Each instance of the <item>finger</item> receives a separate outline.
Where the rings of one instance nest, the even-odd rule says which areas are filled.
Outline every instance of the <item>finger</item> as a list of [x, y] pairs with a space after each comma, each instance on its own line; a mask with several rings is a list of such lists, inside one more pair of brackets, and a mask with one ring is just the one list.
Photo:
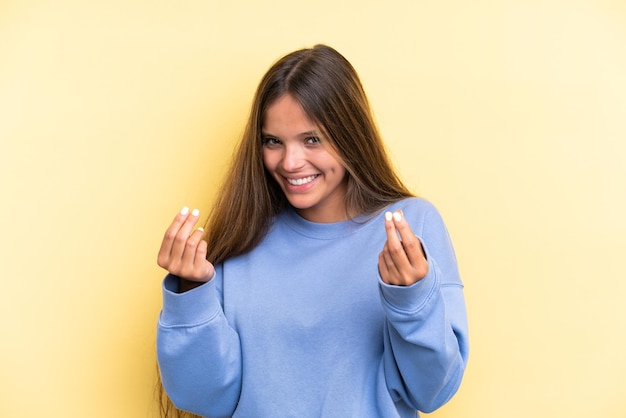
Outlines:
[[180, 260], [184, 255], [188, 239], [189, 239], [195, 225], [199, 218], [199, 209], [194, 209], [191, 213], [183, 214], [181, 210], [181, 215], [184, 218], [182, 224], [178, 230], [174, 239], [170, 256], [172, 260]]
[[[204, 232], [202, 228], [199, 228], [193, 232], [187, 243], [194, 242], [194, 244], [189, 244], [188, 245], [184, 258], [189, 258], [184, 263], [185, 268], [191, 272], [180, 276], [190, 281], [203, 282], [209, 281], [213, 277], [214, 269], [213, 265], [206, 259], [208, 244], [203, 238]], [[199, 240], [196, 246], [195, 244], [195, 240]]]
[[[202, 239], [201, 239], [197, 247], [196, 248], [196, 252], [195, 256], [194, 261], [195, 264], [199, 264], [204, 261], [207, 261], [206, 256], [207, 256], [208, 244], [206, 240]], [[204, 230], [202, 228], [198, 228], [199, 232]]]
[[206, 258], [208, 247], [208, 243], [202, 238], [196, 250], [195, 263], [195, 269], [202, 275], [201, 278], [202, 281], [208, 281], [213, 277], [214, 273], [214, 267]]
[[378, 261], [378, 266], [379, 274], [383, 280], [383, 281], [387, 282], [389, 273], [387, 267], [382, 250], [379, 254]]
[[394, 285], [399, 284], [400, 274], [398, 270], [389, 253], [386, 243], [384, 247], [379, 256], [379, 271], [381, 278], [385, 283]]
[[387, 269], [391, 276], [392, 276], [397, 278], [401, 273], [396, 262], [395, 261], [393, 256], [390, 250], [389, 251], [389, 246], [386, 244], [383, 250], [383, 255], [385, 263], [386, 263]]
[[392, 215], [390, 211], [385, 214], [385, 225], [387, 237], [387, 241], [386, 246], [388, 254], [396, 269], [401, 272], [410, 270], [410, 263], [403, 247], [403, 244], [398, 235], [395, 223], [400, 213], [396, 212]]
[[416, 266], [423, 262], [425, 259], [421, 243], [417, 237], [413, 232], [409, 224], [403, 215], [402, 211], [398, 210], [393, 215], [393, 219], [395, 227], [399, 233], [405, 253], [411, 265]]
[[187, 218], [189, 213], [189, 208], [185, 206], [181, 210], [176, 216], [166, 231], [158, 255], [158, 264], [162, 267], [167, 268], [171, 255], [173, 245], [181, 227]]
[[385, 228], [387, 237], [387, 241], [385, 245], [392, 243], [399, 242], [399, 238], [393, 220], [393, 216], [391, 212], [385, 212]]
[[185, 243], [184, 250], [180, 262], [181, 269], [180, 274], [183, 277], [191, 279], [196, 274], [195, 267], [196, 256], [199, 245], [202, 240], [203, 228], [198, 228], [189, 235]]

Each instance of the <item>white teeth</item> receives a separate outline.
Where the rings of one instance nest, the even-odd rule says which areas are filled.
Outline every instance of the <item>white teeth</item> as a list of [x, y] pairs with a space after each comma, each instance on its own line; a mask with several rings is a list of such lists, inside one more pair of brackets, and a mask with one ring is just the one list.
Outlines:
[[287, 180], [290, 184], [298, 186], [301, 185], [308, 183], [315, 179], [317, 176], [318, 175], [313, 175], [308, 177], [297, 179], [295, 179], [287, 178]]

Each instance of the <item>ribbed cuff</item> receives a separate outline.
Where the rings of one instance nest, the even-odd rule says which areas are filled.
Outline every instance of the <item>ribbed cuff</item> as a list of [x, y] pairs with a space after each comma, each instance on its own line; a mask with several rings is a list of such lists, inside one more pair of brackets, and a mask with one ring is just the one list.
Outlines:
[[171, 275], [167, 275], [163, 282], [163, 308], [160, 317], [160, 324], [167, 327], [190, 326], [196, 325], [207, 322], [217, 315], [221, 307], [217, 297], [215, 282], [212, 280], [186, 292], [182, 293], [175, 293], [178, 289], [178, 277]]

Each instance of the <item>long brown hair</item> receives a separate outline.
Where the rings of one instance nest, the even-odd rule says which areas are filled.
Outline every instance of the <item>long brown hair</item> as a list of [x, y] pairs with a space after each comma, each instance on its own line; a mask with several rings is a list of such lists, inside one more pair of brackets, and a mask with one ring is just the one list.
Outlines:
[[335, 152], [344, 165], [348, 174], [348, 190], [345, 203], [350, 214], [367, 214], [376, 212], [394, 201], [412, 195], [399, 179], [392, 168], [380, 135], [374, 121], [366, 95], [356, 72], [350, 63], [333, 48], [323, 45], [318, 45], [312, 48], [299, 50], [284, 56], [270, 68], [261, 81], [256, 93], [247, 125], [229, 171], [206, 226], [208, 246], [207, 259], [214, 263], [219, 263], [230, 257], [247, 252], [259, 243], [267, 231], [272, 219], [288, 203], [279, 186], [263, 167], [261, 132], [265, 113], [268, 107], [285, 94], [289, 94], [300, 103], [308, 117], [325, 131]]
[[[346, 168], [348, 185], [346, 199], [347, 214], [374, 214], [393, 202], [412, 195], [394, 172], [375, 122], [364, 90], [353, 66], [333, 48], [323, 45], [317, 45], [312, 48], [295, 51], [278, 60], [263, 77], [256, 92], [247, 125], [206, 225], [208, 248], [207, 259], [215, 264], [252, 250], [264, 237], [273, 219], [288, 203], [278, 184], [263, 167], [261, 133], [265, 111], [278, 99], [287, 93], [298, 101], [309, 118], [323, 130], [330, 142], [330, 147]], [[173, 408], [166, 396], [161, 403], [162, 416], [193, 416]]]

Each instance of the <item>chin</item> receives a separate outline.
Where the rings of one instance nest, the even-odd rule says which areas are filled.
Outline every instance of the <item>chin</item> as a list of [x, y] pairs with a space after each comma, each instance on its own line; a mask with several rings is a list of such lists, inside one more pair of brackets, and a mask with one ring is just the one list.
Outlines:
[[311, 209], [314, 205], [304, 202], [297, 200], [288, 200], [291, 206], [298, 210], [304, 210]]

